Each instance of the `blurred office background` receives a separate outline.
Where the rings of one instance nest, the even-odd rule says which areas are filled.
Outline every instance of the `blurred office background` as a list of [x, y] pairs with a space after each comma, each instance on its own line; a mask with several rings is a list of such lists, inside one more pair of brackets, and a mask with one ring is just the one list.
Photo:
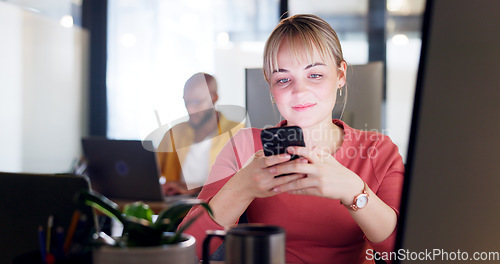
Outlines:
[[188, 0], [184, 1], [170, 0], [5, 0], [0, 2], [0, 131], [0, 171], [47, 172], [68, 171], [80, 155], [80, 137], [85, 136], [105, 136], [118, 139], [143, 139], [160, 125], [171, 124], [187, 115], [182, 98], [184, 81], [195, 72], [202, 71], [215, 75], [219, 84], [219, 105], [236, 105], [245, 107], [245, 68], [262, 68], [262, 50], [266, 39], [283, 14], [313, 13], [328, 21], [337, 32], [342, 44], [348, 64], [365, 64], [372, 61], [384, 61], [386, 68], [382, 121], [382, 132], [391, 136], [400, 149], [401, 156], [406, 157], [415, 84], [420, 51], [420, 29], [425, 0]]

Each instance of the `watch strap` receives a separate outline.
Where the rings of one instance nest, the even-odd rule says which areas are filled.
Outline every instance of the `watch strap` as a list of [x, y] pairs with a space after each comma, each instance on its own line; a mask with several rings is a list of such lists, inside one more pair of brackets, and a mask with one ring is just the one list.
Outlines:
[[352, 204], [350, 205], [343, 204], [342, 201], [339, 202], [344, 205], [346, 208], [351, 210], [356, 211], [360, 209], [362, 209], [357, 206], [357, 201], [361, 196], [365, 196], [368, 198], [369, 194], [368, 196], [367, 188], [368, 190], [367, 183], [363, 181], [364, 185], [362, 192], [354, 197]]

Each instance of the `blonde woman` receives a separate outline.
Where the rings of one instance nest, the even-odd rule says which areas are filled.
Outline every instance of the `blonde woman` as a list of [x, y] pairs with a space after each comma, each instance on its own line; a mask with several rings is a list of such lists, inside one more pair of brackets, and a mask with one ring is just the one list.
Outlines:
[[[199, 197], [208, 201], [214, 212], [213, 218], [205, 214], [187, 231], [198, 240], [198, 254], [201, 258], [201, 245], [207, 230], [232, 228], [246, 210], [249, 222], [282, 226], [286, 231], [286, 263], [361, 263], [374, 258], [374, 252], [388, 252], [393, 250], [404, 171], [402, 160], [397, 148], [387, 136], [378, 133], [356, 130], [339, 120], [332, 120], [332, 113], [337, 96], [342, 96], [340, 90], [345, 86], [347, 67], [336, 32], [325, 21], [314, 15], [296, 15], [281, 21], [271, 34], [265, 45], [264, 56], [264, 74], [269, 84], [271, 94], [284, 120], [276, 126], [298, 126], [302, 128], [306, 147], [289, 147], [286, 154], [264, 157], [260, 140], [260, 129], [250, 128], [241, 130], [218, 156], [209, 177], [210, 183], [203, 188]], [[184, 221], [191, 219], [201, 209], [193, 208]], [[290, 154], [297, 154], [302, 157], [290, 162]], [[275, 176], [287, 173], [291, 174], [280, 178]]]

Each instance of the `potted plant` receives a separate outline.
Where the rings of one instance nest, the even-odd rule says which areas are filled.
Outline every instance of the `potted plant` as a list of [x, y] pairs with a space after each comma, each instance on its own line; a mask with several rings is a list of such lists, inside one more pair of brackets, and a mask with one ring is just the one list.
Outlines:
[[93, 207], [104, 214], [117, 220], [123, 225], [122, 237], [112, 238], [101, 232], [97, 236], [101, 246], [96, 248], [93, 253], [94, 264], [107, 263], [105, 264], [115, 263], [126, 264], [131, 263], [194, 264], [199, 262], [196, 256], [194, 237], [183, 233], [196, 219], [199, 215], [178, 228], [180, 222], [193, 205], [202, 205], [209, 214], [213, 214], [207, 203], [197, 199], [190, 199], [177, 201], [161, 212], [155, 220], [153, 220], [153, 213], [149, 206], [141, 202], [137, 202], [125, 205], [121, 212], [118, 205], [99, 193], [92, 191], [86, 191], [79, 194], [78, 201]]

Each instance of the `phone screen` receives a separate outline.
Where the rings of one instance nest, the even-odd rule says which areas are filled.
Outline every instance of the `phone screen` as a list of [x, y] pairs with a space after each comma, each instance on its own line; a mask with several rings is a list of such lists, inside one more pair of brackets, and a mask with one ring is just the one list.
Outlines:
[[[261, 139], [265, 156], [270, 156], [285, 153], [287, 147], [292, 146], [305, 146], [302, 130], [299, 126], [291, 126], [289, 127], [282, 127], [270, 128], [262, 130], [261, 135]], [[298, 155], [292, 155], [291, 160], [295, 159], [299, 157]]]

